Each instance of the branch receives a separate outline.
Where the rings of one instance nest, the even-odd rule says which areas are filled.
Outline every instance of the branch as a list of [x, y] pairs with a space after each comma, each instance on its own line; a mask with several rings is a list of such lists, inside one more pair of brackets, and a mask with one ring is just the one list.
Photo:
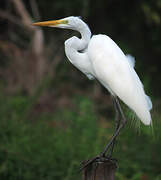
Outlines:
[[32, 19], [28, 12], [27, 11], [22, 1], [23, 0], [12, 0], [14, 6], [16, 11], [19, 15], [22, 20], [23, 25], [30, 31], [34, 31], [36, 28], [31, 25], [32, 23]]
[[13, 3], [15, 7], [16, 11], [22, 19], [24, 23], [28, 25], [32, 23], [31, 18], [24, 5], [22, 2], [22, 0], [12, 0]]
[[37, 55], [41, 55], [43, 51], [43, 46], [44, 38], [42, 30], [39, 28], [34, 27], [30, 24], [32, 24], [32, 19], [27, 10], [25, 7], [25, 6], [22, 1], [23, 0], [12, 0], [13, 3], [17, 12], [21, 18], [22, 20], [22, 22], [29, 30], [34, 31], [33, 39], [32, 44], [32, 49]]

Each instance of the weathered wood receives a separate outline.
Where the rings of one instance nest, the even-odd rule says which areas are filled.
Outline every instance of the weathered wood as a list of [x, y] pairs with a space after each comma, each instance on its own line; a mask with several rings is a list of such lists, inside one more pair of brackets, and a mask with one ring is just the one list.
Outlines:
[[117, 161], [111, 160], [107, 160], [107, 159], [103, 161], [98, 161], [98, 160], [93, 162], [83, 169], [83, 180], [114, 180], [115, 178], [115, 172], [117, 167], [116, 162]]

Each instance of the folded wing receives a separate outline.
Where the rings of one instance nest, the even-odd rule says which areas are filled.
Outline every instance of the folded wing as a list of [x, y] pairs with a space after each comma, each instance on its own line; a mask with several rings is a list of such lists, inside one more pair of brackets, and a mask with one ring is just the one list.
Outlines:
[[149, 125], [151, 122], [151, 116], [149, 111], [152, 107], [152, 104], [150, 98], [145, 94], [143, 86], [140, 80], [133, 67], [134, 67], [134, 61], [135, 60], [130, 57], [132, 59], [127, 58], [121, 50], [115, 43], [114, 41], [107, 36], [103, 35], [95, 35], [97, 36], [93, 36], [90, 42], [88, 49], [88, 55], [90, 60], [93, 67], [94, 76], [101, 82], [103, 86], [109, 90], [114, 96], [117, 96], [126, 104], [132, 109], [144, 124]]

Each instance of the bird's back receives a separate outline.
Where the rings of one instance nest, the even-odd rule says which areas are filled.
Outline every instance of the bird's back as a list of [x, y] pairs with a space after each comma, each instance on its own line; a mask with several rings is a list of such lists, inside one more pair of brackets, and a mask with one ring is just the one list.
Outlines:
[[149, 110], [150, 110], [152, 105], [150, 100], [146, 95], [142, 84], [132, 65], [131, 64], [128, 59], [121, 50], [112, 39], [107, 36], [103, 35], [95, 35], [97, 36], [93, 36], [89, 44], [88, 49], [88, 55], [92, 65], [95, 76], [112, 94], [117, 96], [134, 111], [144, 124], [149, 125], [151, 121], [151, 116]]

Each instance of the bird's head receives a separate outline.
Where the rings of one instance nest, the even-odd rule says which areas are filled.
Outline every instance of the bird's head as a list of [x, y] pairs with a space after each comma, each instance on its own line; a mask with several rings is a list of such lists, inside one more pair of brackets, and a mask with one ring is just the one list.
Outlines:
[[52, 27], [61, 28], [68, 29], [77, 30], [81, 28], [84, 23], [80, 18], [81, 17], [71, 16], [69, 17], [68, 17], [58, 20], [54, 20], [39, 22], [34, 23], [31, 25], [38, 26], [43, 26]]

